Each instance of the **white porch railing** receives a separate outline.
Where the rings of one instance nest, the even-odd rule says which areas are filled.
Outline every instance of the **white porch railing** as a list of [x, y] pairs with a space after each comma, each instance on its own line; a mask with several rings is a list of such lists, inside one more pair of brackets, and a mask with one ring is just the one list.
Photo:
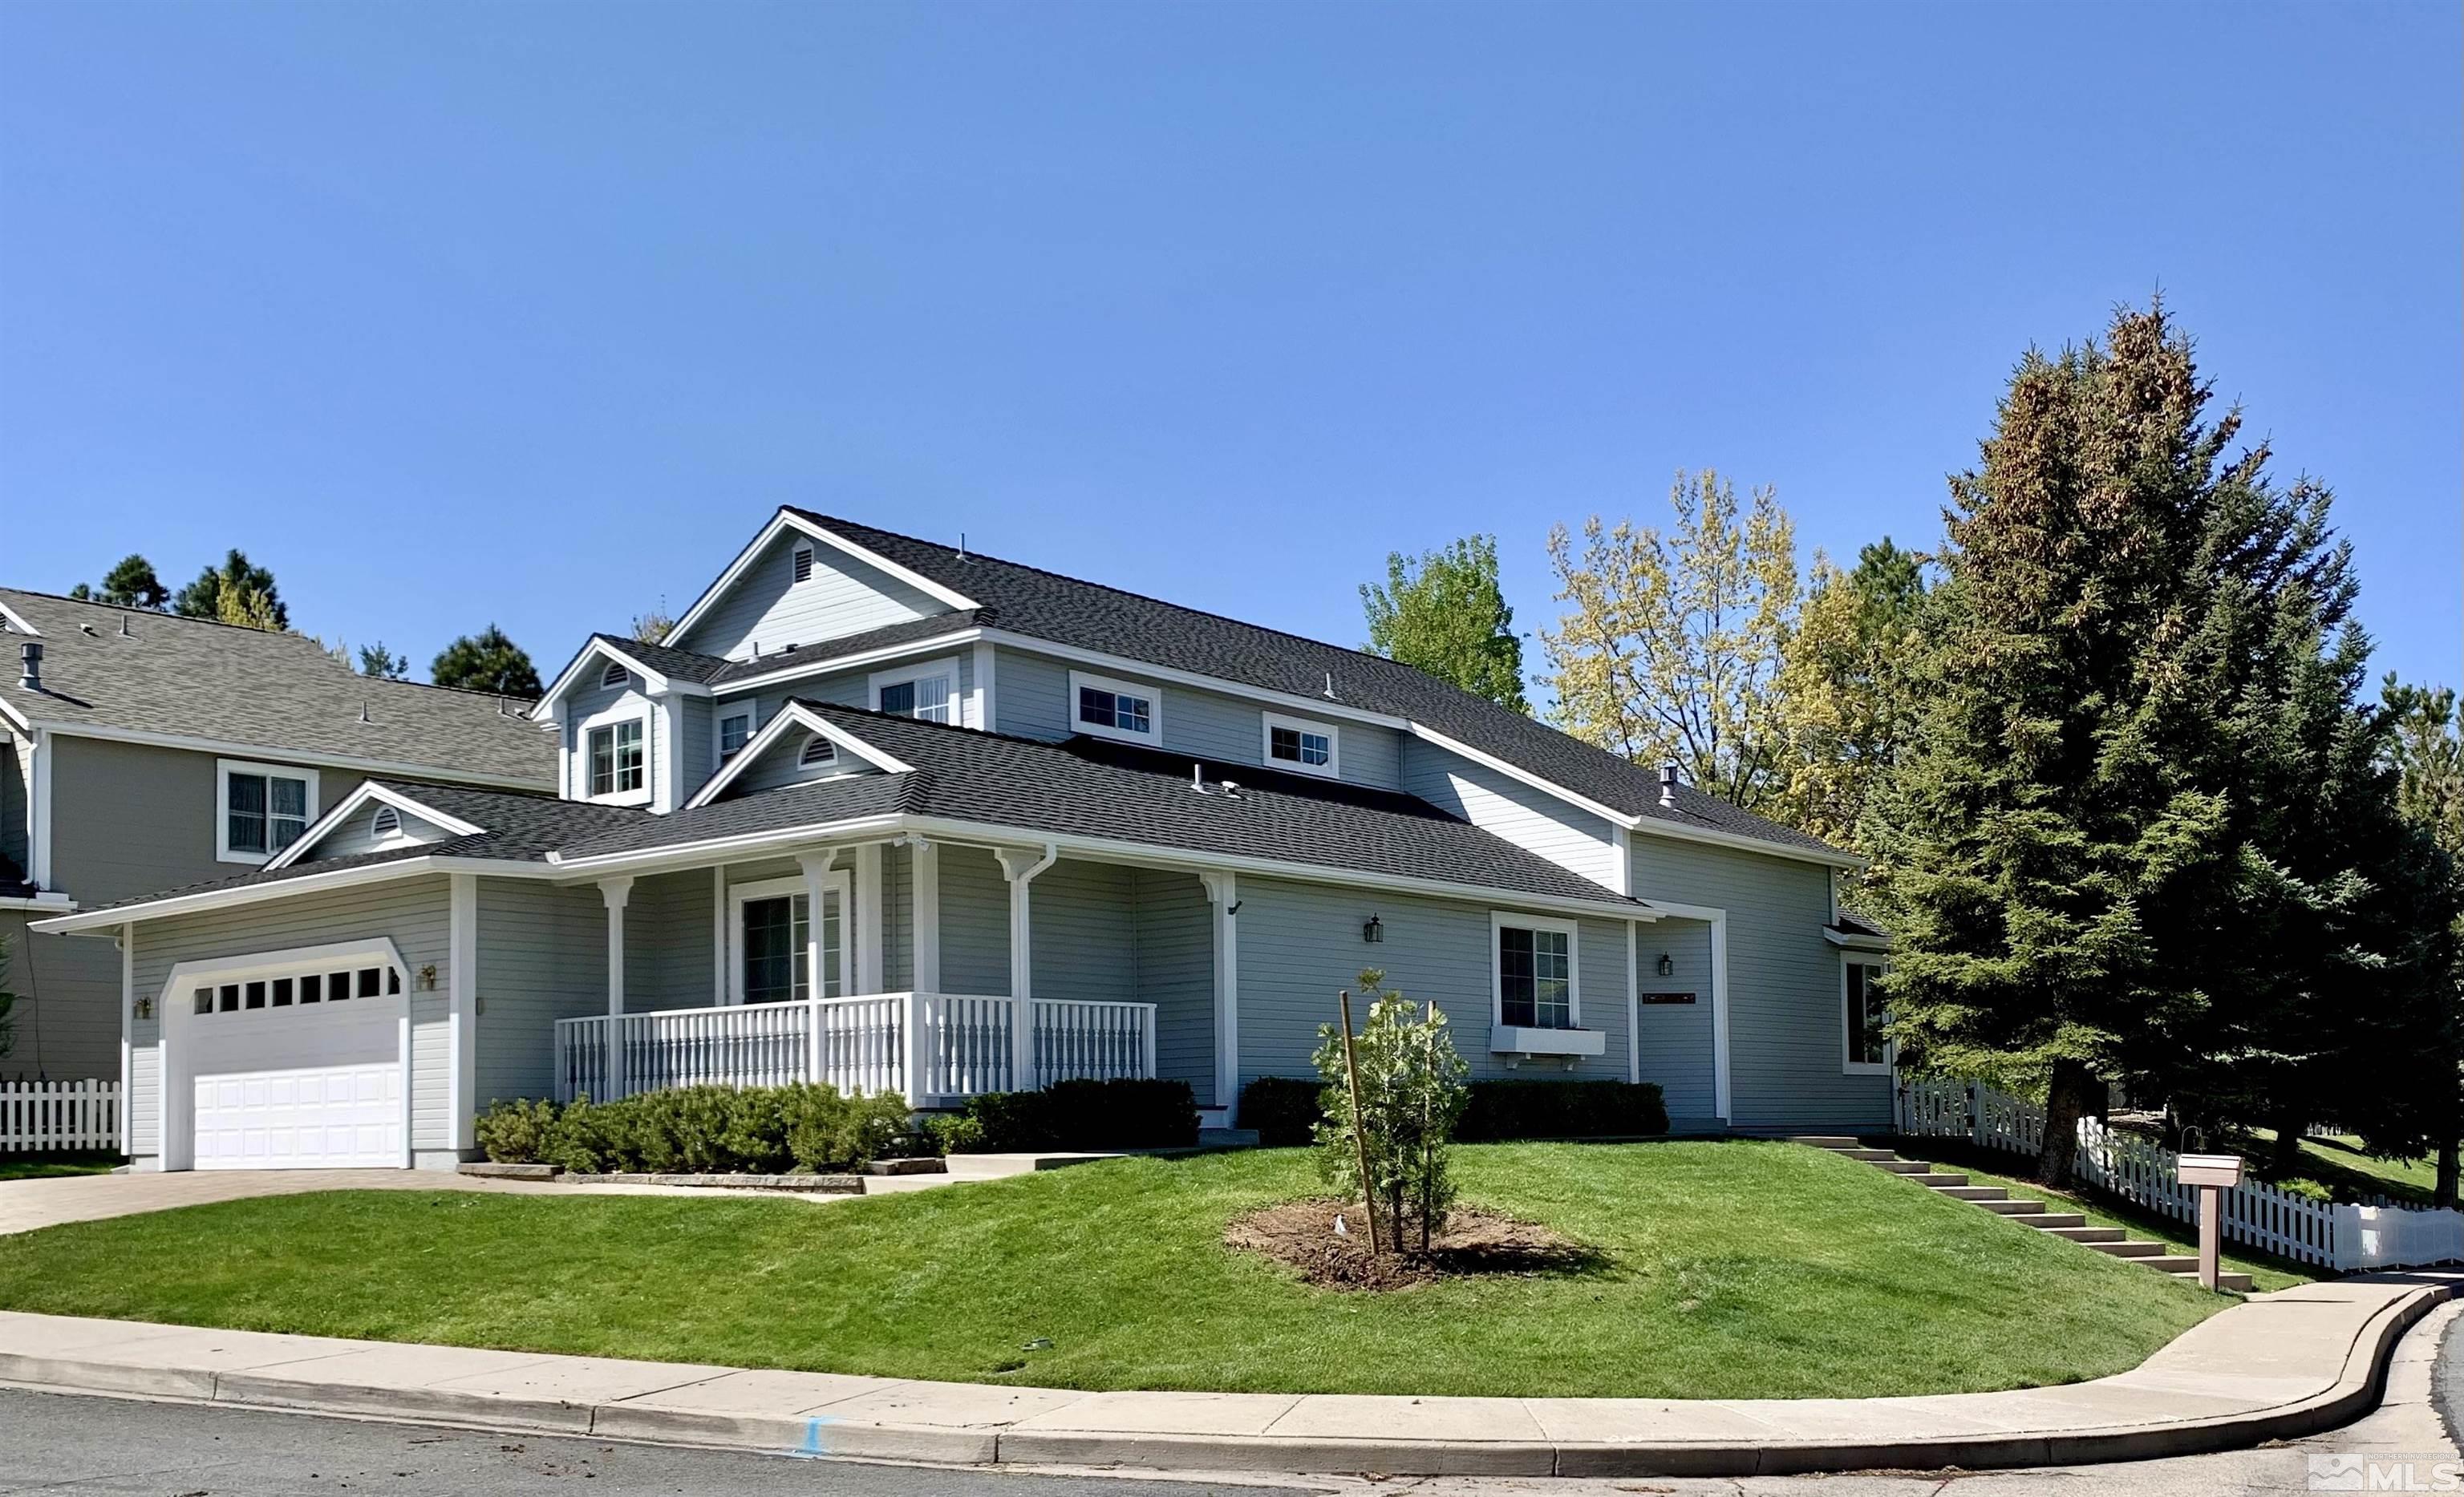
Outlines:
[[65, 1151], [117, 1150], [121, 1145], [121, 1088], [116, 1080], [90, 1079], [72, 1081], [31, 1081], [0, 1082], [0, 1153]]
[[[2464, 1212], [2327, 1204], [2249, 1179], [2221, 1194], [2220, 1230], [2223, 1237], [2284, 1258], [2345, 1271], [2464, 1261]], [[2041, 1107], [1976, 1082], [1946, 1078], [1903, 1077], [1896, 1096], [1897, 1131], [1914, 1137], [1963, 1137], [1980, 1146], [2032, 1155], [2040, 1150], [2044, 1120]], [[2082, 1180], [2145, 1209], [2188, 1223], [2197, 1220], [2197, 1188], [2178, 1182], [2175, 1155], [2144, 1137], [2110, 1129], [2093, 1117], [2079, 1119], [2077, 1169]]]
[[[1012, 1089], [1021, 1059], [1015, 1001], [1006, 997], [924, 993], [898, 993], [741, 1006], [677, 1009], [561, 1020], [555, 1024], [555, 1097], [562, 1102], [584, 1095], [597, 1101], [694, 1085], [766, 1086], [817, 1079], [852, 1094], [898, 1093], [915, 1106]], [[1031, 1087], [1072, 1078], [1152, 1077], [1155, 1072], [1155, 1009], [1153, 1004], [1034, 999], [1026, 1062]]]

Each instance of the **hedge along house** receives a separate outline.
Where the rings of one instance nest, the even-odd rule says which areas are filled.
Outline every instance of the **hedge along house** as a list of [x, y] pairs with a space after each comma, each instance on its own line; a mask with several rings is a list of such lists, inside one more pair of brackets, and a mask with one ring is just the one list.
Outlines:
[[781, 510], [659, 645], [593, 636], [537, 709], [561, 744], [558, 796], [367, 781], [262, 871], [45, 922], [44, 928], [120, 936], [133, 1054], [129, 1150], [143, 1167], [451, 1163], [472, 1150], [473, 1117], [493, 1099], [809, 1079], [903, 1094], [919, 1108], [1067, 1076], [1158, 1075], [1187, 1080], [1212, 1123], [1230, 1124], [1246, 1079], [1308, 1074], [1317, 1029], [1363, 965], [1446, 1010], [1476, 1072], [1656, 1081], [1680, 1130], [1869, 1128], [1889, 1118], [1888, 1068], [1856, 978], [1880, 943], [1837, 911], [1835, 875], [1853, 858], [1391, 662], [845, 521]]

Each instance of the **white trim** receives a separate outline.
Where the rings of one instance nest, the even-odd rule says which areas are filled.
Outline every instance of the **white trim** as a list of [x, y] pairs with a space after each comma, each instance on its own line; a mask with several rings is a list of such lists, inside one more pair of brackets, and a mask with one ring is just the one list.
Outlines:
[[[650, 667], [609, 640], [595, 636], [585, 642], [527, 714], [535, 720], [561, 705], [566, 694], [573, 689], [583, 666], [594, 657], [625, 666], [629, 673], [642, 677], [645, 694], [658, 695], [673, 692], [691, 696], [708, 696], [712, 690], [707, 684], [674, 679]], [[607, 689], [603, 678], [592, 689]]]
[[1851, 1035], [1848, 1022], [1849, 970], [1853, 967], [1870, 968], [1867, 982], [1870, 994], [1872, 978], [1870, 973], [1879, 973], [1884, 965], [1878, 961], [1860, 961], [1854, 955], [1845, 955], [1840, 965], [1839, 1001], [1835, 1011], [1839, 1029], [1841, 1071], [1842, 1075], [1888, 1075], [1894, 1068], [1893, 1044], [1884, 1036], [1884, 1060], [1878, 1062], [1857, 1060], [1850, 1049]]
[[[1153, 748], [1161, 748], [1164, 728], [1164, 696], [1159, 686], [1128, 679], [1104, 676], [1072, 668], [1067, 674], [1067, 694], [1064, 705], [1065, 720], [1070, 731]], [[1142, 731], [1089, 722], [1080, 716], [1079, 702], [1081, 689], [1092, 689], [1147, 702], [1149, 729]]]
[[[789, 701], [756, 732], [755, 736], [685, 803], [686, 811], [708, 805], [786, 733], [795, 728], [826, 738], [841, 749], [888, 773], [912, 773], [912, 767], [839, 727], [797, 702]], [[560, 861], [552, 853], [551, 861]]]
[[1628, 1057], [1628, 1081], [1637, 1084], [1640, 1082], [1639, 1048], [1639, 922], [1628, 921], [1626, 924], [1626, 1028]]
[[4, 697], [0, 697], [0, 713], [21, 732], [32, 736], [34, 730], [33, 721]]
[[[1261, 763], [1265, 768], [1331, 779], [1340, 779], [1341, 739], [1339, 727], [1331, 723], [1297, 717], [1267, 710], [1261, 713]], [[1311, 765], [1302, 761], [1278, 758], [1272, 752], [1273, 731], [1279, 727], [1325, 737], [1328, 742], [1329, 758], [1325, 765]]]
[[682, 641], [726, 593], [730, 592], [752, 564], [782, 531], [791, 529], [834, 547], [958, 610], [975, 610], [980, 604], [794, 514], [781, 508], [676, 622], [667, 638]]
[[851, 992], [869, 994], [886, 990], [885, 949], [887, 932], [884, 843], [869, 842], [857, 845], [853, 852], [855, 903], [850, 913], [854, 935], [856, 984]]
[[486, 829], [442, 812], [409, 796], [369, 781], [363, 781], [341, 802], [313, 820], [297, 841], [263, 864], [267, 871], [282, 870], [305, 859], [305, 854], [329, 836], [372, 799], [408, 814], [459, 836], [485, 835]]
[[43, 638], [40, 630], [36, 628], [23, 616], [12, 609], [4, 601], [0, 601], [0, 621], [5, 621], [9, 632], [39, 640]]
[[1210, 903], [1214, 937], [1214, 996], [1218, 1025], [1216, 1043], [1216, 1106], [1224, 1110], [1228, 1120], [1235, 1116], [1240, 1090], [1239, 1045], [1239, 987], [1237, 911], [1241, 903], [1236, 873], [1202, 871], [1198, 874]]
[[77, 737], [246, 757], [275, 752], [282, 754], [287, 763], [325, 770], [338, 769], [374, 775], [424, 779], [450, 777], [456, 783], [473, 787], [521, 790], [538, 792], [550, 785], [549, 777], [520, 777], [471, 771], [455, 766], [366, 759], [310, 750], [296, 750], [290, 746], [253, 744], [64, 723], [45, 725], [44, 730], [54, 737]]
[[194, 1016], [185, 999], [187, 989], [209, 979], [214, 987], [236, 978], [342, 965], [367, 965], [372, 958], [399, 975], [401, 992], [379, 995], [379, 1001], [395, 1006], [403, 1099], [403, 1168], [411, 1165], [411, 1070], [409, 1011], [412, 973], [390, 937], [375, 937], [224, 958], [179, 962], [169, 969], [156, 994], [158, 1068], [156, 1140], [158, 1166], [168, 1171], [193, 1168], [194, 1077], [182, 1064], [188, 1060], [185, 1043], [187, 1026]]
[[55, 911], [63, 914], [75, 912], [79, 906], [66, 894], [55, 891], [47, 891], [29, 898], [9, 897], [0, 899], [0, 910], [26, 911]]
[[1888, 953], [1892, 948], [1892, 941], [1886, 936], [1874, 936], [1847, 933], [1826, 927], [1822, 933], [1826, 942], [1844, 951], [1881, 955]]
[[476, 1069], [475, 1060], [479, 995], [477, 991], [477, 876], [458, 872], [449, 876], [449, 955], [447, 966], [449, 1015], [449, 1113], [451, 1148], [464, 1152], [475, 1148]]
[[746, 1004], [743, 987], [743, 905], [752, 900], [781, 898], [806, 898], [808, 904], [806, 957], [810, 997], [821, 997], [826, 990], [822, 946], [823, 910], [811, 898], [817, 887], [823, 895], [836, 894], [839, 901], [840, 940], [837, 955], [839, 990], [842, 995], [856, 995], [858, 973], [854, 959], [853, 878], [850, 870], [827, 867], [831, 853], [827, 850], [812, 856], [825, 866], [791, 876], [728, 885], [726, 900], [723, 1006], [737, 1007]]
[[215, 769], [215, 854], [217, 861], [262, 867], [289, 847], [259, 853], [234, 849], [230, 844], [230, 783], [234, 775], [267, 779], [266, 842], [273, 843], [275, 816], [271, 785], [274, 777], [303, 782], [305, 814], [298, 841], [303, 841], [320, 818], [319, 771], [313, 768], [255, 761], [217, 759]]
[[806, 662], [759, 676], [748, 676], [728, 681], [717, 689], [728, 698], [819, 676], [834, 675], [864, 666], [972, 645], [982, 640], [986, 632], [970, 624], [944, 635]]
[[[122, 924], [117, 943], [121, 951], [120, 1113], [119, 1145], [121, 1156], [134, 1160], [135, 1154], [131, 1110], [128, 1106], [133, 1073], [135, 1005], [134, 968], [135, 928], [133, 924]], [[162, 1020], [158, 1015], [158, 1044]]]
[[504, 878], [564, 879], [570, 876], [542, 862], [418, 855], [399, 859], [118, 905], [30, 922], [28, 928], [47, 934], [78, 934], [101, 927], [249, 904], [298, 895], [423, 875], [465, 871]]
[[953, 726], [961, 726], [962, 700], [959, 691], [959, 660], [957, 655], [910, 662], [888, 670], [871, 673], [868, 678], [867, 704], [871, 710], [882, 711], [881, 697], [885, 688], [902, 683], [916, 683], [937, 676], [946, 677], [949, 683], [940, 717], [929, 717], [919, 711], [897, 715]]
[[921, 992], [938, 992], [941, 985], [938, 843], [919, 836], [909, 843], [912, 862], [911, 890], [912, 904], [910, 978], [912, 989]]
[[[656, 783], [655, 746], [651, 735], [652, 704], [631, 692], [612, 705], [575, 725], [575, 757], [581, 793], [573, 798], [595, 804], [621, 806], [648, 806], [652, 803]], [[612, 789], [606, 793], [594, 793], [592, 735], [599, 730], [611, 731], [611, 783], [621, 785], [623, 769], [615, 761], [616, 748], [612, 730], [630, 722], [641, 727], [641, 786], [634, 790]]]
[[1724, 1124], [1732, 1117], [1727, 958], [1727, 914], [1724, 908], [1653, 900], [1650, 904], [1666, 918], [1703, 921], [1710, 926], [1710, 1000], [1712, 1008], [1714, 1087], [1714, 1117]]
[[972, 646], [971, 720], [969, 726], [983, 731], [995, 730], [997, 721], [996, 699], [996, 650], [989, 644], [979, 641]]
[[1634, 891], [1633, 879], [1632, 830], [1624, 826], [1613, 825], [1611, 831], [1612, 861], [1611, 876], [1607, 882], [1614, 893], [1631, 897]]
[[[1501, 910], [1491, 910], [1490, 971], [1492, 991], [1492, 1027], [1500, 1029], [1581, 1031], [1580, 928], [1575, 921]], [[1503, 1017], [1502, 931], [1508, 928], [1557, 931], [1567, 936], [1568, 959], [1568, 1023], [1561, 1027], [1533, 1025], [1510, 1027]]]
[[[1021, 1014], [1033, 1011], [1031, 883], [1059, 860], [1058, 845], [1047, 843], [1036, 850], [996, 849], [994, 853], [1007, 884], [1009, 994]], [[1012, 1077], [1031, 1078], [1034, 1074], [1034, 1031], [1030, 1023], [1013, 1023]]]
[[54, 883], [54, 761], [56, 751], [56, 730], [35, 729], [30, 753], [31, 767], [29, 851], [29, 878], [38, 890], [51, 891]]

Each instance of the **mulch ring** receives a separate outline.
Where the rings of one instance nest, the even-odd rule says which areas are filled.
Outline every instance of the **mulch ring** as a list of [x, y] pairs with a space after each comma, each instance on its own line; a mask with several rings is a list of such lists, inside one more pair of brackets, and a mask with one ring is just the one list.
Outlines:
[[[1224, 1243], [1235, 1249], [1261, 1253], [1297, 1269], [1308, 1283], [1337, 1289], [1400, 1290], [1460, 1277], [1557, 1273], [1597, 1266], [1597, 1252], [1551, 1229], [1475, 1207], [1456, 1206], [1425, 1254], [1419, 1251], [1416, 1236], [1407, 1251], [1371, 1255], [1364, 1216], [1359, 1204], [1309, 1199], [1274, 1204], [1234, 1220], [1225, 1229]], [[1334, 1230], [1340, 1214], [1349, 1235]]]

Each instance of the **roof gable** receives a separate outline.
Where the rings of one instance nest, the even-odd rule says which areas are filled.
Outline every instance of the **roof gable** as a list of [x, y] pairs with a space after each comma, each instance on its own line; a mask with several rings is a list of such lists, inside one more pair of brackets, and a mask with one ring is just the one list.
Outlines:
[[920, 575], [783, 509], [679, 619], [669, 638], [677, 648], [707, 656], [746, 659], [974, 606], [963, 593]]

